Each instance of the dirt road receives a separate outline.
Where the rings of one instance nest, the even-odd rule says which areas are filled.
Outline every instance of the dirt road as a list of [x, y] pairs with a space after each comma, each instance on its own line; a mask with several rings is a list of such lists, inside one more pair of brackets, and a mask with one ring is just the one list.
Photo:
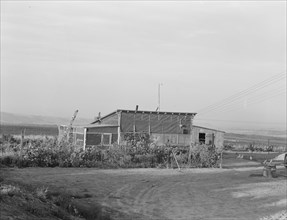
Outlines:
[[9, 171], [8, 179], [27, 183], [48, 186], [52, 189], [57, 188], [65, 189], [77, 194], [90, 194], [89, 198], [81, 197], [81, 202], [88, 204], [96, 202], [101, 203], [110, 213], [115, 219], [234, 219], [259, 219], [265, 216], [273, 215], [283, 210], [286, 206], [286, 194], [287, 190], [286, 181], [286, 172], [283, 168], [276, 171], [281, 175], [277, 178], [269, 179], [262, 177], [262, 167], [256, 168], [219, 169], [186, 169], [181, 171], [170, 169], [137, 169], [115, 170], [103, 170], [83, 168], [39, 168], [13, 169]]

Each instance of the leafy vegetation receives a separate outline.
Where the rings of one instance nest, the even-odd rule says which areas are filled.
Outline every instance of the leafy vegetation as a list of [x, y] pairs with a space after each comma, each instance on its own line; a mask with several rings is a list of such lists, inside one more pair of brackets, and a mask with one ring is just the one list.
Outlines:
[[5, 166], [30, 167], [86, 167], [109, 168], [142, 168], [165, 167], [176, 167], [176, 160], [181, 167], [218, 167], [218, 154], [213, 147], [202, 145], [196, 145], [191, 148], [171, 146], [160, 146], [150, 145], [149, 136], [144, 134], [135, 136], [127, 135], [127, 146], [122, 146], [116, 145], [104, 148], [95, 146], [89, 147], [84, 150], [74, 145], [64, 142], [58, 142], [56, 138], [29, 139], [25, 140], [22, 149], [20, 146], [20, 141], [10, 136], [2, 136], [2, 155], [0, 159], [0, 163]]

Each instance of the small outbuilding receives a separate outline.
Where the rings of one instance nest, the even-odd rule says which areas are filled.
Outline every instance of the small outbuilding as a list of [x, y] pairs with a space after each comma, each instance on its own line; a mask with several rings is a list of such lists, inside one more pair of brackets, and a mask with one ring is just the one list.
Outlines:
[[221, 148], [223, 147], [224, 139], [224, 131], [208, 128], [195, 125], [193, 125], [192, 133], [193, 139], [193, 143], [198, 144], [214, 145]]

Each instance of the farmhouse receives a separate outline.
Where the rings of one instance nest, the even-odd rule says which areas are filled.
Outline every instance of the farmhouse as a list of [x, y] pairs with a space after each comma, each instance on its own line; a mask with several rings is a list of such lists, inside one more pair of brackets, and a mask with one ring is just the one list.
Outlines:
[[74, 142], [84, 147], [88, 146], [105, 145], [111, 145], [115, 143], [125, 145], [126, 143], [126, 135], [132, 133], [148, 133], [150, 136], [152, 141], [157, 145], [164, 145], [166, 144], [182, 146], [189, 146], [191, 143], [196, 144], [202, 143], [207, 144], [213, 144], [218, 147], [223, 146], [224, 135], [223, 131], [216, 130], [193, 125], [193, 120], [196, 114], [197, 113], [175, 112], [149, 111], [125, 110], [119, 109], [103, 117], [99, 118], [90, 124], [82, 127], [73, 127], [73, 132]]
[[90, 125], [86, 127], [86, 136], [85, 145], [90, 146], [88, 145], [103, 144], [111, 144], [115, 142], [119, 144], [125, 144], [125, 135], [128, 133], [140, 133], [144, 132], [150, 134], [151, 139], [157, 144], [163, 144], [168, 143], [174, 145], [178, 144], [183, 145], [189, 145], [191, 141], [191, 128], [193, 117], [197, 114], [193, 113], [165, 112], [149, 111], [122, 110], [117, 110], [100, 119], [95, 121]]

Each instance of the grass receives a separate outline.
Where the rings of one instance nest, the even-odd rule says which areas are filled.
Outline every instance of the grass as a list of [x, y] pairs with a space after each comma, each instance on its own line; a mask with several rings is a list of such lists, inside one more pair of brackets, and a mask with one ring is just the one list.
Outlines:
[[12, 215], [14, 220], [14, 218], [22, 220], [27, 219], [65, 219], [69, 220], [76, 219], [83, 219], [106, 220], [110, 219], [108, 215], [102, 212], [102, 209], [100, 205], [94, 203], [92, 207], [84, 204], [76, 199], [88, 198], [92, 197], [90, 194], [86, 193], [82, 196], [75, 196], [70, 192], [66, 190], [60, 190], [53, 188], [51, 191], [48, 187], [40, 186], [37, 184], [28, 184], [21, 181], [16, 181], [2, 176], [0, 188], [0, 198], [1, 214], [1, 218], [5, 219]]
[[[272, 152], [268, 153], [263, 152], [265, 153], [259, 152], [261, 153], [255, 152], [239, 152], [241, 153], [233, 152], [224, 152], [223, 155], [223, 168], [229, 169], [238, 168], [258, 167], [263, 167], [263, 163], [265, 160], [269, 161], [279, 155], [281, 153], [276, 153]], [[243, 156], [239, 159], [238, 157], [239, 155]]]
[[248, 160], [250, 160], [250, 157], [252, 157], [252, 160], [261, 163], [266, 160], [270, 160], [281, 154], [282, 153], [272, 152], [268, 153], [264, 152], [265, 153], [251, 152], [239, 152], [241, 153], [233, 152], [224, 152], [223, 155], [223, 159], [236, 159], [239, 154], [242, 155], [243, 155], [243, 159]]

